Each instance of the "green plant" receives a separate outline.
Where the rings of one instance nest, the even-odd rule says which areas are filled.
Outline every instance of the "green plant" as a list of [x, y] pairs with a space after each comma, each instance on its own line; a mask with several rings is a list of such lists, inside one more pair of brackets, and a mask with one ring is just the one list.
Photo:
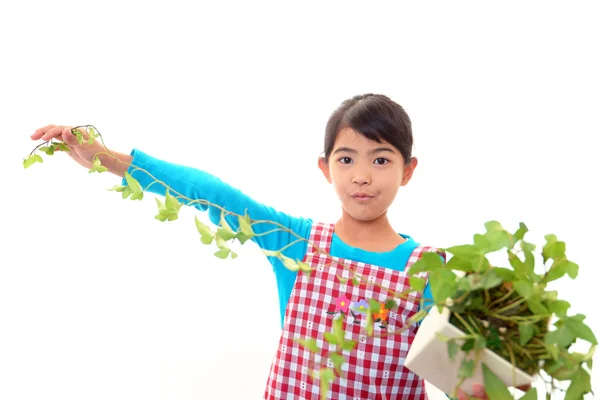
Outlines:
[[[463, 358], [456, 386], [472, 375], [478, 355], [485, 349], [491, 350], [530, 375], [539, 374], [548, 386], [547, 397], [566, 387], [566, 399], [579, 399], [592, 391], [590, 377], [592, 359], [597, 341], [593, 332], [584, 322], [585, 316], [581, 314], [568, 315], [570, 304], [548, 288], [549, 284], [566, 276], [576, 279], [579, 266], [566, 257], [566, 244], [553, 235], [547, 235], [541, 253], [537, 254], [535, 245], [524, 240], [528, 229], [523, 222], [513, 234], [494, 221], [485, 223], [486, 233], [474, 235], [473, 243], [449, 247], [443, 250], [453, 255], [445, 264], [436, 253], [425, 254], [410, 270], [410, 292], [396, 293], [388, 289], [390, 297], [384, 304], [370, 299], [361, 306], [367, 321], [367, 336], [375, 336], [374, 325], [385, 323], [385, 313], [397, 305], [394, 299], [406, 298], [412, 291], [423, 291], [427, 280], [415, 274], [427, 271], [434, 299], [421, 299], [421, 309], [399, 330], [381, 335], [395, 334], [424, 319], [431, 307], [448, 308], [451, 313], [450, 322], [466, 334], [459, 338], [439, 337], [447, 343], [448, 356], [454, 360], [459, 352], [473, 357]], [[286, 248], [304, 239], [284, 226], [271, 221], [252, 220], [251, 216], [235, 214], [205, 200], [187, 198], [169, 188], [166, 184], [151, 177], [155, 184], [166, 186], [165, 201], [156, 198], [159, 213], [154, 217], [161, 222], [177, 220], [182, 205], [202, 204], [221, 209], [221, 218], [216, 230], [205, 224], [196, 217], [194, 222], [203, 245], [216, 244], [215, 256], [222, 259], [238, 257], [232, 246], [236, 239], [241, 245], [256, 236], [284, 230], [298, 239], [278, 251], [263, 251], [268, 257], [277, 257], [287, 269], [310, 275], [311, 267], [302, 261], [289, 258], [282, 253]], [[343, 319], [334, 319], [332, 331], [325, 334], [325, 340], [337, 348], [327, 355], [335, 367], [327, 367], [326, 360], [313, 368], [313, 376], [320, 379], [322, 399], [326, 397], [330, 383], [339, 375], [346, 360], [343, 352], [355, 349], [356, 342], [344, 338]], [[491, 399], [513, 399], [508, 389], [491, 370], [483, 365], [486, 391]], [[25, 168], [43, 160], [38, 151], [50, 156], [57, 151], [71, 151], [67, 145], [58, 140], [38, 145], [23, 162]], [[123, 199], [143, 200], [144, 189], [130, 174], [125, 173], [126, 185], [115, 185], [111, 190], [121, 193]], [[90, 144], [101, 135], [92, 125], [74, 127], [71, 132], [81, 145], [86, 139]], [[350, 271], [350, 278], [338, 277], [341, 283], [350, 279], [356, 284], [373, 285], [349, 267], [341, 265]], [[298, 338], [297, 342], [313, 353], [319, 351], [315, 338]], [[588, 342], [591, 346], [586, 354], [571, 350], [578, 339]], [[506, 265], [493, 266], [488, 257], [492, 253], [505, 255]], [[98, 153], [94, 157], [90, 172], [106, 172]], [[273, 223], [273, 230], [259, 234], [254, 233], [253, 224]], [[234, 231], [226, 221], [227, 216], [237, 218], [240, 227]], [[537, 389], [531, 388], [522, 399], [537, 399]], [[349, 310], [353, 317], [357, 318], [356, 310]], [[105, 145], [106, 153], [116, 158]], [[535, 257], [541, 257], [541, 268]], [[147, 171], [134, 166], [133, 170]]]

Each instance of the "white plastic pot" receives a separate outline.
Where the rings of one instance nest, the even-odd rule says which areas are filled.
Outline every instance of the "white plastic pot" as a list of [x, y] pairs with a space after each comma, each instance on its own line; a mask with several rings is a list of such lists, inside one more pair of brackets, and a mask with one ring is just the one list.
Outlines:
[[[450, 310], [444, 306], [440, 314], [437, 307], [433, 307], [422, 321], [405, 361], [405, 366], [410, 370], [447, 394], [451, 395], [459, 379], [459, 370], [461, 362], [465, 355], [459, 348], [453, 361], [449, 359], [447, 344], [438, 337], [438, 333], [448, 338], [462, 337], [466, 334], [449, 322]], [[468, 394], [473, 395], [471, 388], [474, 383], [483, 384], [484, 380], [481, 363], [485, 363], [507, 386], [522, 386], [533, 382], [534, 378], [521, 370], [513, 367], [511, 363], [505, 360], [490, 350], [484, 349], [479, 362], [475, 367], [474, 376], [466, 379], [461, 386], [462, 390]]]

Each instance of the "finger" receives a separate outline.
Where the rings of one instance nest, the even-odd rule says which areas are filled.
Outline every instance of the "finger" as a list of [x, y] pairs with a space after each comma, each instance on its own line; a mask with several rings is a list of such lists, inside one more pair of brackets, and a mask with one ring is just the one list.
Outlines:
[[38, 129], [29, 137], [33, 140], [37, 140], [41, 138], [47, 131], [57, 126], [52, 124]]
[[469, 400], [469, 396], [462, 390], [460, 389], [459, 388], [457, 392], [458, 400]]
[[47, 141], [48, 141], [55, 138], [59, 138], [62, 134], [65, 129], [70, 127], [67, 127], [62, 125], [60, 126], [55, 126], [49, 129], [45, 132], [41, 138], [42, 140]]
[[473, 384], [472, 386], [473, 396], [477, 398], [487, 399], [487, 395], [486, 395], [484, 386], [480, 384]]

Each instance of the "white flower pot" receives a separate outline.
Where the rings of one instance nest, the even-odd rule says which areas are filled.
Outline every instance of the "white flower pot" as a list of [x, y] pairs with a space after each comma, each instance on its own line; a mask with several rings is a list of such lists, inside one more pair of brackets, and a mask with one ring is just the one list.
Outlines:
[[[440, 313], [437, 307], [433, 307], [422, 321], [405, 361], [405, 366], [410, 370], [447, 394], [451, 394], [459, 380], [459, 370], [461, 362], [465, 355], [459, 348], [453, 361], [449, 359], [447, 344], [438, 337], [437, 333], [449, 338], [461, 337], [466, 334], [449, 322], [450, 310], [444, 307]], [[473, 377], [466, 379], [461, 386], [462, 390], [471, 395], [473, 383], [483, 384], [484, 380], [481, 363], [485, 363], [507, 386], [522, 386], [533, 382], [534, 378], [521, 370], [513, 367], [510, 362], [505, 360], [490, 350], [484, 349], [480, 361], [475, 367], [475, 372]]]

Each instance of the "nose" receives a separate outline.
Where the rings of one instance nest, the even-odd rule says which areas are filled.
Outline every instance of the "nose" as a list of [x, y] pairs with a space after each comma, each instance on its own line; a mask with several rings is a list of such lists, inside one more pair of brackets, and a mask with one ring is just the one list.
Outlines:
[[370, 171], [366, 168], [355, 168], [354, 172], [353, 170], [353, 175], [352, 182], [359, 185], [370, 184], [371, 182], [371, 176]]

